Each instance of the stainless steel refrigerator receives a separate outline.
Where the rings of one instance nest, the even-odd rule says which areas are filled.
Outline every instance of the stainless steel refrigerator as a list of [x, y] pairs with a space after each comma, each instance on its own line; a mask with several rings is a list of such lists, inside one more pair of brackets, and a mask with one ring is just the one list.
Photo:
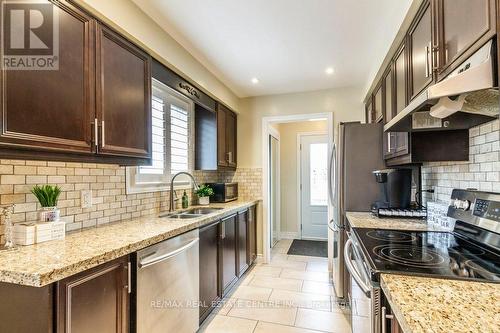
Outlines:
[[339, 125], [330, 163], [330, 177], [329, 190], [330, 204], [333, 209], [333, 218], [329, 223], [329, 233], [328, 237], [330, 274], [338, 301], [345, 301], [347, 297], [348, 277], [345, 271], [343, 254], [345, 242], [346, 211], [359, 212], [370, 211], [370, 205], [379, 198], [379, 187], [372, 172], [385, 167], [383, 156], [383, 124], [362, 124], [358, 122], [339, 123]]

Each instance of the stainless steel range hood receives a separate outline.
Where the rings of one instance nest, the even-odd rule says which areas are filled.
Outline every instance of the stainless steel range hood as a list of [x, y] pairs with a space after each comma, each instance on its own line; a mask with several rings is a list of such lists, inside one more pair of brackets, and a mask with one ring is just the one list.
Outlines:
[[498, 118], [500, 106], [499, 93], [497, 84], [495, 46], [491, 40], [468, 59], [444, 80], [429, 87], [411, 101], [411, 103], [383, 127], [385, 132], [403, 132], [454, 129], [466, 129], [494, 119]]

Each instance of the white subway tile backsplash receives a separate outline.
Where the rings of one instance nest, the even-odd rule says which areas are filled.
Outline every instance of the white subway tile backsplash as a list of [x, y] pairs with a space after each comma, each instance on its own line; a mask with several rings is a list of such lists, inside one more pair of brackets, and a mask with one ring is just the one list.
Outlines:
[[429, 193], [424, 194], [424, 202], [431, 200], [435, 200], [442, 203], [448, 203], [453, 188], [473, 188], [484, 191], [500, 192], [500, 150], [499, 119], [469, 130], [470, 142], [470, 153], [469, 162], [439, 162], [425, 163], [422, 167], [422, 188], [425, 189], [435, 188], [435, 193], [434, 197]]

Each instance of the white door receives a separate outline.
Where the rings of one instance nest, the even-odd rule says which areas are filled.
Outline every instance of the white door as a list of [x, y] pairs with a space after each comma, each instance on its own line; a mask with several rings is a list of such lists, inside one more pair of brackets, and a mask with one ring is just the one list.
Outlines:
[[326, 240], [328, 236], [328, 139], [327, 135], [300, 135], [300, 178], [301, 190], [300, 194], [301, 212], [301, 237], [304, 239], [317, 239]]

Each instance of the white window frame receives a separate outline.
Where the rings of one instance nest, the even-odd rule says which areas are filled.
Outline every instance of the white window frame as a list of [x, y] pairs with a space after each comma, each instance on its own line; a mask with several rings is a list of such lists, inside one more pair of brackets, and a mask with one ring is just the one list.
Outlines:
[[[170, 135], [170, 107], [171, 103], [184, 104], [187, 106], [188, 116], [188, 131], [189, 135], [188, 142], [188, 172], [192, 172], [194, 168], [194, 117], [195, 117], [193, 101], [171, 88], [157, 80], [152, 79], [152, 88], [154, 93], [162, 95], [165, 102], [165, 112], [169, 112], [165, 120], [165, 130], [166, 140], [164, 150], [165, 158], [164, 173], [156, 175], [150, 174], [139, 174], [139, 167], [126, 167], [126, 193], [130, 194], [154, 192], [165, 191], [170, 190], [171, 172]], [[186, 176], [179, 176], [174, 183], [174, 189], [190, 189], [192, 186], [191, 179]]]

